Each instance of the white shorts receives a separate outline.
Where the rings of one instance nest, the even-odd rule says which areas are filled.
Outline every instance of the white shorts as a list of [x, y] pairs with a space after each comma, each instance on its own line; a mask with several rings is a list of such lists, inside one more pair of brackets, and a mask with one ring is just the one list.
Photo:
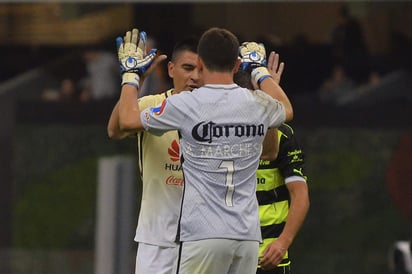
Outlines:
[[178, 257], [178, 261], [176, 264], [176, 274], [209, 274], [213, 273], [226, 274], [255, 274], [258, 264], [259, 242], [255, 241], [245, 241], [226, 239], [208, 239], [204, 240], [185, 242], [181, 243]]
[[176, 261], [178, 249], [177, 247], [162, 247], [143, 243], [139, 243], [138, 246], [136, 258], [135, 274], [173, 274], [174, 264]]

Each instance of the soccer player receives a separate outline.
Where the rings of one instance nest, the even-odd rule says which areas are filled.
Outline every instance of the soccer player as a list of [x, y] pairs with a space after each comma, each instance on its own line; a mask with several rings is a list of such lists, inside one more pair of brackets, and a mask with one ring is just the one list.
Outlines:
[[[177, 245], [175, 241], [183, 186], [183, 177], [179, 152], [179, 140], [177, 131], [169, 131], [159, 137], [148, 132], [141, 131], [137, 132], [121, 131], [119, 127], [118, 112], [118, 103], [113, 111], [108, 124], [108, 133], [110, 138], [121, 139], [131, 135], [138, 135], [138, 145], [140, 174], [143, 186], [142, 193], [142, 199], [136, 233], [134, 241], [138, 242], [135, 271], [136, 274], [172, 274], [173, 264], [177, 256]], [[141, 109], [157, 106], [166, 98], [184, 91], [192, 90], [201, 84], [197, 66], [197, 45], [198, 39], [194, 37], [188, 37], [176, 43], [173, 49], [171, 59], [168, 63], [168, 73], [173, 81], [173, 88], [160, 94], [145, 96], [139, 99], [138, 104]]]
[[138, 38], [138, 31], [128, 32], [119, 48], [119, 58], [123, 68], [123, 84], [119, 102], [119, 125], [121, 130], [130, 131], [141, 129], [160, 135], [169, 130], [178, 130], [180, 137], [180, 152], [185, 181], [183, 194], [178, 237], [180, 244], [176, 273], [186, 274], [227, 273], [255, 273], [257, 264], [259, 244], [261, 240], [257, 201], [255, 196], [256, 184], [256, 171], [262, 151], [262, 143], [268, 128], [275, 128], [293, 117], [293, 110], [288, 98], [280, 87], [274, 81], [262, 62], [266, 57], [254, 43], [244, 44], [240, 49], [242, 59], [250, 61], [252, 78], [262, 90], [253, 91], [237, 86], [233, 81], [233, 75], [240, 65], [239, 52], [239, 43], [236, 36], [226, 29], [212, 28], [203, 33], [198, 46], [198, 67], [204, 86], [189, 92], [185, 92], [166, 98], [159, 107], [141, 110], [136, 102], [139, 78], [155, 58], [154, 54], [142, 55], [142, 37]]
[[260, 258], [259, 263], [259, 267], [256, 273], [261, 274], [290, 274], [290, 262], [288, 250], [300, 228], [306, 216], [309, 206], [309, 199], [308, 190], [304, 168], [304, 154], [294, 134], [294, 131], [290, 125], [284, 124], [278, 128], [278, 135], [279, 149], [278, 158], [273, 161], [261, 160], [257, 172], [257, 190], [256, 194], [258, 200], [263, 244], [261, 244], [259, 254]]
[[[288, 249], [299, 230], [306, 216], [309, 206], [309, 196], [304, 167], [305, 161], [304, 154], [291, 126], [284, 124], [279, 127], [276, 135], [266, 136], [266, 142], [270, 141], [270, 138], [277, 138], [271, 142], [279, 144], [279, 150], [277, 160], [261, 160], [257, 172], [257, 188], [256, 195], [258, 200], [261, 229], [263, 240], [260, 246], [259, 255], [259, 264], [256, 274], [289, 274], [291, 262], [289, 258]], [[272, 52], [269, 59], [268, 68], [273, 78], [279, 84], [284, 68], [284, 63], [279, 63], [279, 55]], [[235, 75], [235, 82], [242, 86], [250, 89], [254, 89], [251, 79], [250, 74], [240, 69]]]

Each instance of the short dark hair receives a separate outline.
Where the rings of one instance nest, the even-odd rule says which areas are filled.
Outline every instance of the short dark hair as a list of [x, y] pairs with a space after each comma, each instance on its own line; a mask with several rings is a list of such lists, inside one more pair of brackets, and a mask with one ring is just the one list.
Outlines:
[[188, 36], [182, 39], [175, 44], [173, 50], [171, 58], [172, 62], [176, 60], [181, 53], [185, 51], [189, 51], [193, 53], [197, 53], [198, 42], [199, 40], [197, 36], [191, 35], [193, 36]]
[[246, 88], [252, 90], [254, 89], [251, 81], [251, 75], [249, 72], [239, 69], [234, 75], [234, 82], [241, 87]]
[[220, 72], [231, 71], [234, 67], [236, 63], [238, 57], [239, 51], [239, 42], [237, 37], [233, 33], [226, 29], [214, 27], [204, 32], [199, 40], [198, 51], [199, 56], [205, 64], [206, 68], [212, 71], [216, 71]]

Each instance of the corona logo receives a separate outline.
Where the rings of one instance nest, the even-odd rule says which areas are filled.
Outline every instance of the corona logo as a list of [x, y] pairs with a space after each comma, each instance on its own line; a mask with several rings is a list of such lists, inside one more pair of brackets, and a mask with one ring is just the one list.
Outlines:
[[218, 125], [212, 121], [208, 122], [203, 121], [195, 125], [192, 130], [192, 137], [196, 140], [200, 142], [205, 142], [212, 143], [213, 139], [222, 138], [227, 138], [231, 136], [235, 136], [240, 138], [244, 137], [257, 136], [264, 136], [265, 132], [264, 126], [263, 124], [255, 125], [251, 124], [251, 125], [238, 124], [228, 125]]

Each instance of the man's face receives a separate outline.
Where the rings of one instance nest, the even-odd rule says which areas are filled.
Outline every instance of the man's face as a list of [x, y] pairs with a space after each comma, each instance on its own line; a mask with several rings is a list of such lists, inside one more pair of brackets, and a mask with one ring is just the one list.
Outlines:
[[190, 51], [184, 51], [179, 54], [174, 62], [168, 62], [168, 71], [169, 77], [173, 78], [174, 92], [178, 93], [182, 91], [188, 90], [190, 91], [200, 86], [201, 82], [199, 78], [198, 63], [198, 55]]

